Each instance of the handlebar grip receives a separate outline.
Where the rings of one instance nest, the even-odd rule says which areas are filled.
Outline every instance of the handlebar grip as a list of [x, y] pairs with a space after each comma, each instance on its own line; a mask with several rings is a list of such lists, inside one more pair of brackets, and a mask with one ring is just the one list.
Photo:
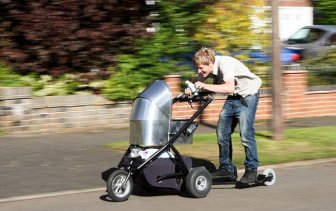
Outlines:
[[188, 80], [184, 82], [188, 85], [188, 87], [194, 95], [197, 95], [199, 90], [200, 89], [197, 89], [193, 83]]

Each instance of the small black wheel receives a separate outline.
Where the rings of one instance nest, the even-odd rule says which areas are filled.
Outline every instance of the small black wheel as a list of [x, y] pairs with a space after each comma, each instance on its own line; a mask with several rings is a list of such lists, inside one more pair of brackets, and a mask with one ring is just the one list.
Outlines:
[[107, 191], [112, 201], [118, 202], [127, 201], [132, 192], [133, 188], [133, 181], [131, 176], [127, 179], [128, 174], [125, 170], [117, 169], [111, 173], [108, 179], [107, 184]]
[[185, 179], [185, 186], [188, 193], [193, 197], [198, 198], [202, 198], [206, 196], [207, 196], [210, 191], [212, 183], [212, 181], [210, 173], [203, 167], [196, 167], [198, 168], [194, 168], [190, 171]]
[[265, 187], [266, 186], [270, 186], [274, 185], [274, 184], [276, 180], [276, 175], [274, 170], [270, 168], [268, 168], [263, 171], [263, 175], [267, 176], [265, 177], [270, 177], [271, 179], [267, 181], [264, 182]]

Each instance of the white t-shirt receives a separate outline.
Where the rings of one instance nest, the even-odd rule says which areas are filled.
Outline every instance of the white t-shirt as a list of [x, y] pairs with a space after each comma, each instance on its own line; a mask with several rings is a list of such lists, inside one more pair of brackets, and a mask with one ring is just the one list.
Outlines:
[[232, 57], [228, 56], [215, 56], [215, 59], [214, 68], [211, 74], [218, 75], [218, 71], [222, 72], [224, 82], [230, 79], [234, 79], [235, 83], [235, 87], [234, 94], [238, 94], [244, 97], [251, 95], [256, 94], [261, 86], [262, 82], [262, 80], [257, 76], [251, 72], [250, 71], [243, 63], [236, 59]]

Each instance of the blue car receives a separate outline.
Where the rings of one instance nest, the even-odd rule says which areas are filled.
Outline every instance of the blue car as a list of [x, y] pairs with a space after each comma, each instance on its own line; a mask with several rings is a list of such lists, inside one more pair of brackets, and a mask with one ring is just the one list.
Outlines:
[[[281, 58], [280, 59], [282, 64], [286, 65], [291, 64], [298, 62], [301, 58], [301, 50], [299, 49], [282, 48], [281, 51], [281, 55], [280, 53]], [[249, 56], [250, 60], [248, 62], [252, 63], [255, 62], [271, 62], [271, 56], [262, 51], [258, 50], [252, 50], [249, 52]]]

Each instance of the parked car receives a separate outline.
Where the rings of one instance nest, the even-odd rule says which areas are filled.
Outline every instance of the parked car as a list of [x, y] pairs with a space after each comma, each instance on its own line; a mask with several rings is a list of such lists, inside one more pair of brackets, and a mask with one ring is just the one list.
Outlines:
[[[286, 65], [296, 63], [300, 60], [301, 56], [300, 55], [300, 50], [296, 49], [294, 49], [282, 48], [281, 51], [280, 56], [280, 60], [283, 65]], [[271, 56], [267, 53], [261, 50], [250, 50], [248, 54], [250, 59], [248, 61], [249, 63], [258, 62], [270, 62], [271, 60]]]
[[336, 25], [314, 25], [308, 26], [302, 28], [298, 30], [286, 40], [282, 44], [283, 49], [289, 49], [295, 51], [300, 54], [301, 59], [307, 59], [325, 55], [329, 50], [336, 48]]
[[[303, 59], [307, 59], [325, 55], [328, 51], [332, 49], [336, 49], [336, 26], [330, 25], [313, 25], [304, 27], [298, 30], [291, 36], [286, 40], [282, 42], [280, 55], [282, 64], [291, 64], [296, 63]], [[262, 50], [251, 50], [249, 52], [250, 62], [260, 61], [263, 62], [267, 62], [271, 61], [271, 56], [267, 53]]]

